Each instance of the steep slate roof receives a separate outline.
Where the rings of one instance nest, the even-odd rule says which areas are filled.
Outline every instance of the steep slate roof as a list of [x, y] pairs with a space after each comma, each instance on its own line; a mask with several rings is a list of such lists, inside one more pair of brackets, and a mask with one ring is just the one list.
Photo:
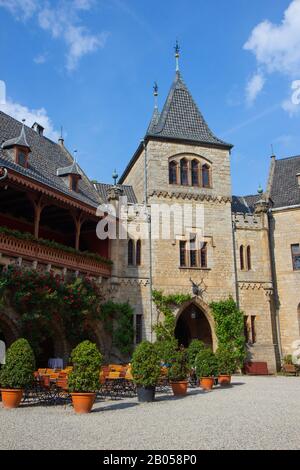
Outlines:
[[271, 185], [270, 197], [274, 203], [273, 207], [276, 208], [296, 205], [300, 205], [300, 188], [298, 184], [296, 175], [300, 172], [300, 156], [296, 156], [277, 160], [275, 160], [275, 165], [273, 177]]
[[[127, 197], [128, 204], [129, 203], [135, 204], [138, 202], [133, 189], [132, 186], [126, 185], [116, 185], [124, 191], [123, 195]], [[104, 202], [108, 202], [107, 195], [108, 197], [107, 193], [108, 189], [113, 185], [104, 183], [98, 183], [98, 182], [94, 184], [96, 189], [98, 192], [101, 198]]]
[[16, 145], [28, 148], [30, 151], [30, 148], [26, 138], [25, 127], [26, 126], [22, 125], [20, 135], [16, 137], [3, 142], [1, 146], [4, 149], [10, 148]]
[[257, 194], [258, 195], [238, 196], [233, 196], [232, 199], [232, 212], [237, 213], [253, 213], [255, 209], [255, 203], [257, 203], [261, 197], [261, 195]]
[[153, 119], [147, 131], [147, 136], [168, 138], [172, 139], [192, 141], [199, 143], [210, 144], [224, 147], [229, 149], [233, 146], [225, 142], [215, 136], [209, 128], [204, 118], [199, 110], [183, 80], [179, 72], [176, 72], [176, 75], [163, 109], [156, 124]]
[[[78, 192], [71, 191], [61, 177], [57, 176], [57, 170], [61, 168], [73, 166], [73, 159], [66, 148], [52, 141], [44, 136], [39, 135], [36, 131], [24, 125], [25, 138], [31, 150], [28, 159], [29, 167], [25, 168], [14, 162], [8, 150], [0, 148], [0, 165], [14, 170], [19, 173], [61, 192], [90, 205], [96, 207], [102, 202], [97, 191], [81, 169], [78, 170], [82, 177], [79, 182], [78, 187]], [[20, 136], [22, 125], [20, 122], [0, 111], [0, 144], [10, 139], [13, 141]]]

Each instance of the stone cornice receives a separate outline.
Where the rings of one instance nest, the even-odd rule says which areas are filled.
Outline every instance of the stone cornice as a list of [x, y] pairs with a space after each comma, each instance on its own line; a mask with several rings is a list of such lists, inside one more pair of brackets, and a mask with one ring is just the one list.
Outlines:
[[220, 196], [205, 194], [197, 194], [186, 192], [177, 192], [161, 191], [153, 190], [149, 195], [149, 197], [153, 197], [162, 198], [190, 200], [201, 201], [224, 203], [231, 203], [232, 199], [231, 197], [224, 196]]

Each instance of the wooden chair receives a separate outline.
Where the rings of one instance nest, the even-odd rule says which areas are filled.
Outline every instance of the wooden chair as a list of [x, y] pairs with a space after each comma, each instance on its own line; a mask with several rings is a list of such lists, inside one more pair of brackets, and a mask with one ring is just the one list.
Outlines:
[[298, 376], [299, 372], [299, 371], [296, 365], [292, 364], [283, 364], [282, 369], [283, 372], [285, 376], [289, 375]]

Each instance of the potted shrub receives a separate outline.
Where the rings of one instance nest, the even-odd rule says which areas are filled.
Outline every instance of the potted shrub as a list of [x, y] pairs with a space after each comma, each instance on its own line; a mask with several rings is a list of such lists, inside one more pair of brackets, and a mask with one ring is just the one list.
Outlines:
[[199, 352], [195, 359], [196, 371], [197, 376], [200, 380], [200, 385], [203, 389], [208, 390], [212, 390], [214, 382], [214, 378], [218, 371], [217, 366], [217, 362], [216, 357], [212, 350], [208, 348], [206, 348]]
[[132, 365], [132, 373], [133, 379], [137, 387], [137, 393], [139, 402], [149, 402], [154, 401], [156, 384], [159, 378], [161, 369], [160, 364], [160, 358], [157, 345], [144, 340], [137, 347], [133, 354]]
[[72, 401], [75, 412], [81, 414], [90, 412], [96, 397], [96, 391], [99, 390], [100, 384], [100, 370], [102, 362], [102, 356], [95, 344], [87, 340], [81, 343], [74, 348], [71, 354], [71, 361], [73, 364], [73, 369], [68, 378], [68, 389], [71, 393]]
[[198, 353], [204, 349], [205, 349], [205, 345], [201, 340], [195, 339], [194, 340], [193, 339], [187, 349], [188, 359], [188, 363], [191, 370], [194, 369], [195, 369], [195, 360]]
[[219, 375], [218, 376], [218, 383], [222, 386], [226, 386], [230, 385], [231, 381], [231, 375], [236, 371], [237, 367], [237, 360], [235, 356], [234, 350], [229, 348], [223, 345], [217, 349], [216, 355], [218, 366]]
[[187, 352], [183, 347], [179, 351], [175, 351], [174, 356], [172, 360], [171, 365], [168, 371], [168, 376], [173, 392], [174, 396], [185, 396], [187, 393], [188, 382], [187, 378], [189, 373], [188, 357]]
[[18, 407], [22, 399], [24, 391], [24, 388], [30, 386], [34, 379], [35, 359], [33, 351], [30, 345], [26, 339], [22, 338], [16, 341], [8, 348], [6, 356], [6, 362], [3, 366], [0, 372], [0, 381], [2, 397], [2, 401], [5, 408], [14, 408]]

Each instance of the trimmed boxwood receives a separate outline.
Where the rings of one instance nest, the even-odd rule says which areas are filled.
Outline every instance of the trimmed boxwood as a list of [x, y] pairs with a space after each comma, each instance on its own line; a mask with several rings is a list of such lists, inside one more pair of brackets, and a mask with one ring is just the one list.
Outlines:
[[155, 386], [159, 378], [161, 369], [160, 362], [160, 358], [157, 345], [146, 341], [142, 341], [137, 347], [133, 354], [132, 363], [132, 373], [134, 382], [139, 386], [144, 387], [148, 387]]
[[28, 341], [23, 338], [17, 340], [8, 348], [6, 356], [6, 362], [3, 366], [0, 372], [0, 384], [2, 388], [11, 389], [23, 389], [31, 385], [34, 379], [35, 363], [35, 359], [33, 351]]
[[216, 357], [212, 350], [208, 348], [206, 348], [201, 351], [200, 351], [196, 357], [195, 361], [196, 369], [196, 373], [198, 378], [207, 377], [213, 377], [217, 375], [218, 375], [218, 365]]
[[102, 362], [102, 356], [96, 345], [87, 340], [82, 342], [74, 348], [71, 354], [71, 361], [73, 365], [73, 369], [69, 376], [68, 383], [68, 388], [71, 393], [91, 393], [99, 390], [100, 384], [99, 380], [100, 376], [100, 369]]
[[205, 349], [205, 344], [201, 341], [197, 339], [193, 339], [187, 349], [188, 358], [188, 362], [190, 369], [196, 368], [195, 367], [195, 360], [198, 353], [204, 349]]
[[182, 348], [174, 353], [174, 356], [172, 360], [171, 365], [168, 371], [168, 377], [171, 382], [186, 381], [189, 373], [188, 357], [187, 352], [184, 348]]
[[236, 372], [236, 371], [239, 366], [239, 360], [236, 356], [235, 351], [229, 347], [224, 345], [220, 345], [216, 353], [216, 357], [218, 365], [218, 370], [220, 375], [221, 374], [230, 375]]

